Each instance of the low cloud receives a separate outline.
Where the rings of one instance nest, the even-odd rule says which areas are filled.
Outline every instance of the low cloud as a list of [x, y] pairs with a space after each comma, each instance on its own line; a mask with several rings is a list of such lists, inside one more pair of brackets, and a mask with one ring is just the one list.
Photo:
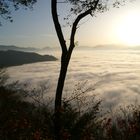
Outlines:
[[[96, 89], [91, 92], [96, 95], [100, 97], [99, 98], [103, 99], [103, 103], [102, 103], [104, 108], [115, 108], [121, 105], [125, 105], [130, 104], [136, 102], [140, 103], [140, 61], [140, 57], [134, 53], [133, 54], [124, 52], [125, 53], [113, 52], [112, 54], [108, 52], [104, 53], [96, 52], [89, 53], [88, 56], [84, 51], [83, 55], [81, 54], [76, 55], [72, 58], [68, 72], [65, 85], [64, 92], [68, 92], [71, 93], [75, 85], [79, 82], [83, 82], [87, 81], [92, 88]], [[50, 86], [49, 90], [47, 94], [51, 96], [54, 96], [56, 88], [59, 71], [60, 66], [58, 61], [56, 62], [44, 62], [25, 65], [20, 66], [12, 67], [7, 70], [10, 75], [10, 82], [18, 80], [22, 83], [27, 83], [31, 86], [38, 86], [40, 82], [49, 82], [49, 86]], [[133, 58], [135, 58], [135, 63], [133, 59]]]

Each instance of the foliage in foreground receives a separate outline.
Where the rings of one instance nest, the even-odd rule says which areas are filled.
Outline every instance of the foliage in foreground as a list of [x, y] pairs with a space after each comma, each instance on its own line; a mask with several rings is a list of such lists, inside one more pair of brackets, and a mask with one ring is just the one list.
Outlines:
[[[101, 116], [101, 101], [94, 98], [91, 100], [83, 93], [87, 93], [87, 89], [83, 89], [77, 87], [73, 94], [70, 97], [63, 100], [63, 105], [61, 109], [61, 118], [62, 122], [61, 137], [62, 140], [140, 140], [140, 106], [136, 105], [132, 105], [125, 108], [120, 108], [115, 115], [109, 114], [106, 113], [106, 116]], [[53, 109], [48, 106], [44, 104], [41, 104], [39, 100], [35, 100], [38, 98], [33, 98], [36, 102], [35, 104], [31, 102], [27, 102], [25, 99], [25, 91], [21, 90], [11, 90], [11, 86], [5, 87], [4, 84], [7, 79], [7, 75], [4, 74], [4, 71], [0, 71], [0, 72], [3, 77], [0, 77], [0, 140], [54, 140], [54, 113]], [[84, 87], [85, 83], [80, 86]]]
[[[35, 140], [44, 140], [53, 139], [54, 137], [54, 126], [53, 122], [54, 118], [53, 110], [49, 109], [46, 105], [37, 106], [31, 103], [24, 101], [22, 96], [22, 92], [11, 91], [11, 90], [4, 88], [6, 87], [1, 86], [0, 89], [0, 139], [3, 140]], [[93, 133], [95, 133], [94, 128], [96, 131], [96, 124], [94, 124], [96, 117], [97, 119], [96, 113], [98, 112], [99, 106], [99, 102], [94, 105], [92, 110], [91, 108], [81, 114], [76, 108], [71, 106], [68, 102], [64, 102], [63, 104], [61, 119], [63, 120], [61, 134], [62, 139], [74, 139], [72, 140], [82, 139], [87, 135], [88, 137], [88, 129]], [[92, 130], [89, 129], [92, 128]]]
[[117, 111], [117, 114], [116, 114], [111, 117], [104, 117], [104, 120], [102, 121], [102, 125], [104, 129], [104, 133], [106, 138], [110, 140], [139, 140], [140, 138], [140, 105], [130, 105], [122, 108], [121, 106]]
[[[140, 107], [132, 105], [126, 108], [128, 109], [120, 109], [119, 111], [120, 115], [116, 115], [115, 117], [103, 117], [103, 119], [99, 119], [99, 109], [100, 103], [98, 100], [94, 105], [83, 112], [78, 110], [75, 106], [73, 106], [68, 102], [63, 102], [62, 114], [61, 118], [63, 121], [62, 125], [63, 125], [61, 132], [61, 136], [63, 140], [120, 140], [140, 140]], [[19, 92], [12, 91], [1, 86], [0, 89], [0, 139], [3, 140], [52, 140], [54, 137], [53, 111], [45, 105], [40, 106], [36, 106], [23, 100], [23, 98]]]

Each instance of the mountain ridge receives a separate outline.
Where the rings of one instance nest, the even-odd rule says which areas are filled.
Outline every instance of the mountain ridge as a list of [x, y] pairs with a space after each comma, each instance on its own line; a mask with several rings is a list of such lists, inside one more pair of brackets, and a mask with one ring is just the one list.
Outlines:
[[34, 63], [37, 62], [52, 61], [56, 61], [57, 59], [57, 58], [51, 55], [42, 55], [32, 52], [25, 52], [12, 50], [8, 50], [6, 51], [0, 51], [0, 68], [12, 66], [16, 66], [24, 64]]
[[[113, 44], [101, 44], [103, 45], [89, 46], [79, 46], [75, 47], [75, 50], [128, 50], [126, 49], [133, 50], [140, 50], [140, 46], [129, 46], [125, 45]], [[4, 51], [11, 50], [19, 51], [30, 52], [40, 52], [44, 51], [42, 52], [49, 51], [47, 52], [54, 51], [60, 51], [60, 48], [58, 47], [51, 47], [47, 46], [42, 48], [26, 47], [20, 47], [13, 45], [0, 45], [0, 50]]]
[[0, 50], [3, 51], [11, 50], [22, 51], [37, 51], [39, 49], [31, 47], [26, 48], [28, 47], [20, 47], [13, 45], [0, 45]]

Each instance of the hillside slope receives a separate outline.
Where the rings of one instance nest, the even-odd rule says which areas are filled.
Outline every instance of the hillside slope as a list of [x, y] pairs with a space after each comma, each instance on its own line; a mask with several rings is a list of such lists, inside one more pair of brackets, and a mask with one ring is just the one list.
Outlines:
[[53, 56], [49, 55], [40, 55], [36, 53], [25, 52], [10, 50], [7, 51], [0, 51], [0, 68], [5, 67], [11, 66], [15, 66], [25, 64], [37, 62], [48, 61], [55, 61], [58, 59]]

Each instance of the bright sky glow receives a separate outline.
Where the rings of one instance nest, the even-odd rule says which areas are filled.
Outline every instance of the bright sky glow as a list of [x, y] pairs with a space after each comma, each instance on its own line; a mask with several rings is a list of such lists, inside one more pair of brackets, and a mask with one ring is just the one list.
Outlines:
[[140, 45], [140, 10], [135, 11], [137, 10], [129, 12], [126, 16], [125, 14], [125, 17], [120, 20], [118, 24], [118, 27], [116, 27], [117, 32], [118, 36], [119, 39], [125, 44], [133, 46]]
[[[92, 17], [90, 16], [84, 19], [80, 24], [80, 28], [78, 28], [76, 36], [76, 41], [78, 41], [79, 46], [92, 46], [104, 44], [112, 44], [135, 45], [140, 45], [140, 10], [136, 10], [140, 8], [140, 1], [136, 0], [136, 1], [128, 4], [118, 9], [110, 9], [109, 11], [102, 14], [98, 14], [97, 17]], [[7, 45], [15, 45], [23, 47], [38, 47], [42, 48], [48, 46], [53, 47], [60, 46], [55, 32], [54, 27], [51, 16], [50, 0], [38, 0], [37, 4], [34, 6], [34, 10], [30, 11], [31, 10], [20, 10], [13, 13], [14, 22], [10, 23], [6, 21], [3, 22], [3, 26], [0, 29], [0, 44]], [[59, 19], [66, 13], [66, 6], [60, 3], [59, 8]], [[69, 41], [69, 36], [70, 34], [68, 28], [63, 28], [66, 37], [66, 41]], [[61, 25], [64, 25], [63, 21]]]

